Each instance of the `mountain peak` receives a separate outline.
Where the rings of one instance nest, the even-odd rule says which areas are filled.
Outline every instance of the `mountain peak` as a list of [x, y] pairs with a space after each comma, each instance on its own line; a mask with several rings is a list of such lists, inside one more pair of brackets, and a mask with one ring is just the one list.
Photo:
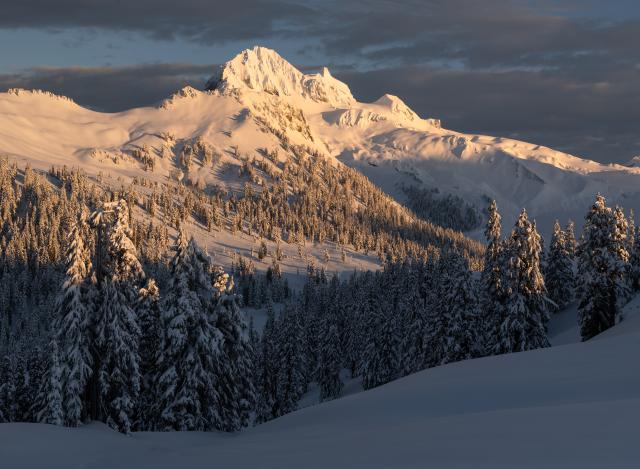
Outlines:
[[626, 166], [636, 168], [640, 168], [640, 155], [636, 156], [635, 156], [628, 161], [625, 165]]
[[75, 104], [75, 102], [70, 98], [66, 96], [55, 94], [51, 92], [39, 89], [8, 88], [7, 94], [19, 97], [42, 97], [47, 98], [53, 100], [61, 101], [70, 103]]
[[419, 116], [412, 110], [398, 97], [394, 95], [385, 94], [372, 104], [374, 104], [383, 107], [393, 114], [401, 116], [405, 118], [410, 121], [413, 121], [419, 119]]
[[297, 69], [283, 58], [274, 50], [259, 46], [250, 49], [246, 49], [221, 66], [216, 73], [207, 83], [207, 89], [215, 89], [224, 94], [246, 90], [269, 93], [274, 95], [293, 98], [301, 98], [323, 103], [327, 103], [334, 107], [347, 107], [356, 102], [347, 85], [332, 77], [328, 69], [324, 66], [320, 74], [304, 74]]

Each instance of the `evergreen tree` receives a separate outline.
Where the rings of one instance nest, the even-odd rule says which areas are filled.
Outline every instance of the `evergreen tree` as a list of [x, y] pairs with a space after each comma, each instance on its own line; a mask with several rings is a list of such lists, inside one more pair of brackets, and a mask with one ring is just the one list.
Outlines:
[[[622, 266], [622, 273], [620, 278], [617, 283], [617, 290], [616, 294], [618, 303], [626, 303], [630, 298], [631, 289], [630, 278], [630, 263], [629, 265], [630, 254], [633, 249], [633, 237], [629, 238], [629, 219], [626, 217], [622, 208], [617, 205], [614, 210], [615, 228], [613, 240], [615, 252], [625, 252], [624, 257], [620, 259]], [[632, 217], [630, 222], [635, 226]]]
[[605, 199], [602, 195], [598, 194], [595, 202], [587, 215], [583, 229], [582, 239], [578, 251], [578, 266], [580, 289], [580, 297], [578, 310], [581, 336], [583, 340], [587, 340], [614, 325], [619, 313], [618, 306], [618, 297], [619, 285], [623, 280], [627, 260], [629, 255], [625, 248], [624, 239], [626, 233], [622, 232], [620, 224], [611, 208], [607, 207]]
[[161, 372], [158, 384], [160, 395], [160, 428], [167, 430], [209, 430], [220, 427], [217, 375], [221, 336], [215, 325], [215, 315], [213, 309], [216, 294], [212, 285], [210, 261], [198, 247], [193, 239], [188, 242], [184, 231], [180, 231], [172, 262], [171, 283], [163, 304], [164, 344], [159, 363]]
[[15, 360], [15, 409], [16, 407], [15, 421], [26, 422], [33, 421], [32, 408], [33, 401], [32, 399], [34, 396], [29, 395], [30, 385], [30, 371], [27, 366], [24, 350], [20, 350], [17, 354]]
[[631, 286], [636, 292], [640, 287], [640, 227], [635, 228], [633, 248], [629, 256], [629, 260], [630, 270], [629, 269], [630, 281]]
[[565, 227], [564, 232], [565, 246], [570, 258], [573, 259], [575, 258], [577, 251], [577, 242], [575, 237], [574, 228], [574, 222], [570, 220]]
[[121, 200], [116, 203], [105, 204], [104, 210], [111, 215], [112, 220], [108, 227], [105, 251], [107, 255], [102, 266], [103, 272], [98, 291], [100, 298], [96, 324], [96, 346], [100, 358], [95, 369], [98, 378], [100, 418], [113, 428], [129, 434], [135, 421], [135, 411], [140, 389], [140, 359], [138, 347], [140, 333], [135, 308], [139, 300], [139, 286], [145, 276], [136, 254], [136, 249], [131, 239], [132, 231], [129, 225], [130, 214], [126, 200]]
[[46, 371], [34, 406], [36, 410], [35, 418], [37, 422], [58, 425], [64, 425], [62, 389], [62, 369], [60, 365], [57, 341], [55, 337], [51, 340], [48, 359], [48, 367]]
[[556, 311], [564, 308], [571, 302], [573, 295], [574, 276], [573, 275], [572, 249], [567, 243], [566, 232], [561, 229], [557, 220], [554, 227], [545, 268], [545, 282], [550, 300], [555, 304], [554, 308]]
[[85, 403], [87, 382], [93, 373], [93, 360], [91, 350], [91, 325], [89, 289], [91, 264], [90, 255], [83, 240], [85, 229], [84, 220], [81, 216], [72, 226], [69, 236], [69, 242], [66, 254], [66, 277], [56, 304], [55, 316], [57, 325], [54, 340], [60, 343], [61, 388], [63, 392], [63, 402], [65, 425], [76, 426], [80, 424], [86, 413]]
[[495, 353], [508, 353], [529, 350], [549, 346], [547, 335], [548, 314], [546, 292], [543, 276], [540, 271], [541, 240], [535, 226], [535, 222], [530, 222], [524, 209], [518, 219], [509, 239], [508, 248], [509, 255], [507, 264], [505, 268], [508, 292], [505, 311], [505, 317], [500, 327], [499, 341], [496, 346]]
[[256, 412], [256, 421], [261, 424], [278, 416], [277, 405], [278, 368], [277, 357], [277, 335], [275, 314], [270, 300], [267, 304], [267, 320], [261, 336], [258, 367], [258, 377], [257, 386], [258, 400]]
[[0, 362], [0, 422], [15, 422], [17, 419], [18, 411], [16, 403], [16, 379], [15, 368], [11, 355], [6, 354]]
[[504, 259], [506, 255], [501, 237], [501, 219], [495, 200], [491, 200], [488, 210], [488, 219], [485, 231], [487, 242], [484, 261], [484, 266], [481, 276], [481, 300], [483, 313], [480, 328], [483, 344], [484, 353], [491, 354], [499, 338], [501, 325], [505, 315], [505, 295], [503, 282], [504, 278]]
[[219, 408], [221, 425], [219, 429], [225, 431], [237, 431], [248, 425], [251, 413], [255, 405], [255, 391], [252, 376], [252, 355], [251, 344], [245, 337], [246, 326], [235, 295], [231, 293], [232, 285], [226, 285], [222, 279], [218, 282], [222, 293], [216, 306], [217, 322], [217, 327], [222, 336], [222, 353], [219, 360], [218, 381]]
[[435, 346], [434, 357], [439, 365], [471, 358], [478, 355], [480, 346], [477, 333], [478, 317], [478, 311], [477, 294], [469, 268], [465, 260], [459, 253], [448, 251], [442, 256], [443, 274], [441, 282], [439, 315], [442, 322], [442, 332], [440, 336], [431, 338]]
[[330, 309], [323, 315], [320, 328], [319, 355], [317, 374], [317, 379], [320, 389], [320, 397], [321, 401], [334, 399], [339, 396], [343, 386], [340, 376], [342, 365], [342, 355], [340, 347], [340, 338], [338, 328], [338, 319], [334, 311]]
[[391, 313], [385, 312], [379, 309], [372, 301], [369, 305], [369, 317], [367, 327], [367, 342], [363, 359], [363, 385], [364, 389], [370, 389], [392, 381], [397, 377], [399, 369], [397, 346], [398, 342], [396, 333], [394, 317]]
[[159, 374], [158, 364], [159, 354], [162, 344], [163, 333], [162, 328], [162, 321], [160, 309], [160, 293], [155, 281], [151, 278], [140, 292], [139, 304], [137, 308], [139, 325], [141, 333], [139, 347], [140, 360], [141, 388], [137, 414], [137, 426], [139, 430], [155, 430], [158, 418], [158, 407], [157, 382]]
[[306, 390], [305, 371], [306, 367], [304, 351], [304, 331], [300, 311], [291, 304], [287, 304], [284, 309], [278, 322], [278, 367], [276, 397], [277, 416], [283, 415], [297, 409], [298, 402]]
[[408, 284], [413, 286], [408, 294], [401, 299], [401, 304], [400, 309], [403, 313], [402, 356], [401, 362], [403, 367], [402, 373], [406, 375], [418, 372], [429, 366], [430, 358], [431, 345], [428, 340], [427, 317], [430, 317], [427, 311], [427, 306], [425, 303], [425, 299], [421, 297], [418, 286], [422, 279], [418, 278], [417, 271], [416, 275], [409, 279]]
[[249, 361], [252, 365], [250, 372], [251, 388], [253, 391], [252, 401], [251, 401], [253, 413], [252, 415], [246, 415], [250, 419], [246, 422], [247, 426], [254, 424], [257, 419], [261, 403], [260, 380], [261, 352], [261, 340], [260, 336], [256, 330], [254, 324], [253, 317], [250, 317], [248, 329], [248, 349]]
[[129, 433], [134, 423], [134, 412], [140, 389], [140, 376], [138, 348], [137, 344], [139, 331], [136, 321], [135, 314], [122, 290], [113, 282], [107, 282], [102, 285], [101, 290], [102, 299], [99, 311], [99, 321], [97, 327], [96, 345], [101, 352], [100, 366], [97, 371], [99, 380], [100, 392], [100, 406], [103, 412], [102, 417], [109, 426], [124, 433]]
[[[25, 408], [30, 409], [26, 417], [28, 421], [37, 421], [37, 408], [33, 404], [37, 402], [45, 377], [45, 375], [49, 368], [48, 361], [51, 352], [42, 352], [40, 346], [36, 345], [33, 349], [27, 352], [27, 359], [28, 385], [25, 400]], [[55, 350], [57, 355], [59, 360], [59, 350]], [[59, 361], [58, 366], [60, 366]]]

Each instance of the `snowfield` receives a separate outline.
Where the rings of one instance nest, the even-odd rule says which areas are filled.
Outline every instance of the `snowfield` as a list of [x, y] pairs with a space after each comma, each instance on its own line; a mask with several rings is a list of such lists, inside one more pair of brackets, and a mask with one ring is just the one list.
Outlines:
[[[124, 436], [98, 423], [74, 429], [32, 424], [0, 424], [0, 459], [3, 467], [14, 469], [137, 468], [216, 467], [253, 468], [510, 468], [636, 468], [640, 459], [637, 431], [640, 414], [640, 374], [634, 360], [640, 352], [640, 296], [626, 306], [624, 322], [588, 342], [560, 345], [547, 349], [460, 362], [427, 370], [375, 389], [304, 409], [238, 434], [194, 433], [142, 433]], [[551, 337], [567, 333], [567, 320], [563, 316], [552, 321]]]

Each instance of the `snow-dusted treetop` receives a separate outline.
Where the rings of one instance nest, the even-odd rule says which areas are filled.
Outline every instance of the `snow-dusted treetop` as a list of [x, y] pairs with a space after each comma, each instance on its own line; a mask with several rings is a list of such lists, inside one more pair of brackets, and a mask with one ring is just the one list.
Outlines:
[[300, 97], [318, 102], [327, 103], [335, 107], [347, 107], [353, 104], [355, 100], [347, 85], [331, 76], [329, 71], [325, 66], [319, 74], [303, 74], [273, 50], [264, 47], [256, 46], [252, 49], [246, 49], [220, 67], [216, 74], [206, 84], [206, 89], [216, 89], [224, 94], [246, 89], [265, 92], [280, 96]]

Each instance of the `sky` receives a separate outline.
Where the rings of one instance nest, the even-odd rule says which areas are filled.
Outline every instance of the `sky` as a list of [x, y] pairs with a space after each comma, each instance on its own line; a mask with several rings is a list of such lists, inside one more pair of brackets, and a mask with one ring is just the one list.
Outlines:
[[45, 89], [68, 96], [87, 107], [110, 112], [154, 104], [186, 84], [201, 88], [217, 66], [244, 49], [258, 44], [276, 49], [287, 60], [307, 72], [327, 65], [335, 76], [347, 83], [358, 101], [372, 101], [386, 93], [398, 95], [421, 116], [441, 118], [444, 127], [460, 131], [512, 137], [544, 145], [603, 162], [624, 162], [640, 153], [640, 4], [637, 0], [368, 0], [226, 0], [0, 0], [0, 91], [12, 87]]

